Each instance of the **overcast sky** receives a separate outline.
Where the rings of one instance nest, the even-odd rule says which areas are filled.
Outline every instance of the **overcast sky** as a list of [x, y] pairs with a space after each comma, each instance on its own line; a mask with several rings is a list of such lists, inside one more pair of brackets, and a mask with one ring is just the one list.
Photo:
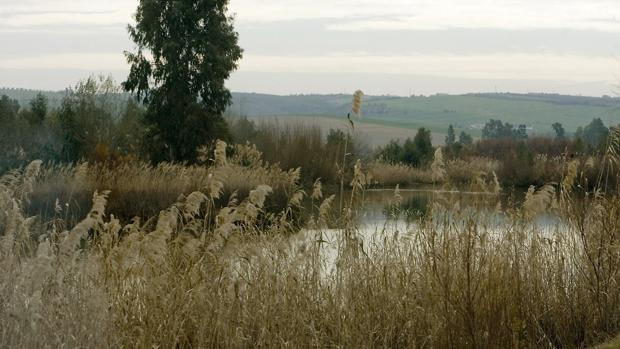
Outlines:
[[[614, 87], [620, 80], [620, 0], [290, 0], [231, 0], [230, 11], [236, 15], [236, 27], [240, 34], [240, 44], [245, 50], [244, 58], [228, 84], [233, 91], [259, 92], [283, 94], [350, 92], [359, 88], [370, 94], [394, 94], [398, 95], [492, 91], [533, 92], [552, 92], [589, 95], [613, 94]], [[134, 48], [125, 31], [138, 2], [133, 0], [0, 0], [0, 86], [52, 89], [62, 89], [93, 73], [111, 73], [119, 81], [123, 80], [128, 69], [122, 52]]]

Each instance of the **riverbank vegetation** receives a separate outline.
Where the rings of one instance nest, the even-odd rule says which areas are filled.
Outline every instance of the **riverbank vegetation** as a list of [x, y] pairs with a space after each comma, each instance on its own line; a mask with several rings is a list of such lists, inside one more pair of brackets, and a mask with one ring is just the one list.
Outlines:
[[[243, 54], [225, 0], [193, 1], [141, 0], [133, 24], [128, 28], [135, 50], [124, 54], [131, 66], [127, 80], [119, 85], [109, 78], [90, 77], [67, 91], [57, 107], [50, 107], [44, 95], [38, 94], [25, 106], [5, 96], [0, 97], [0, 348], [246, 348], [250, 347], [427, 348], [585, 348], [616, 340], [620, 329], [620, 129], [597, 118], [570, 135], [557, 121], [552, 127], [555, 136], [530, 136], [527, 126], [492, 119], [481, 128], [482, 139], [474, 139], [463, 126], [447, 125], [445, 145], [434, 144], [430, 129], [422, 126], [409, 136], [374, 149], [355, 125], [361, 114], [363, 92], [354, 92], [350, 110], [342, 114], [343, 128], [325, 129], [315, 125], [289, 124], [224, 116], [233, 99], [225, 84]], [[390, 188], [390, 198], [381, 197], [380, 224], [363, 224], [367, 192], [379, 188]], [[433, 186], [427, 202], [405, 201], [401, 190], [423, 184]], [[503, 197], [515, 187], [521, 187], [525, 199], [504, 206]], [[374, 104], [372, 110], [389, 113], [383, 105]], [[453, 203], [444, 192], [460, 197]], [[557, 102], [567, 102], [566, 97], [552, 97]], [[604, 100], [606, 108], [616, 102]]]
[[[501, 347], [586, 347], [614, 337], [620, 330], [619, 246], [620, 202], [617, 195], [606, 195], [606, 186], [581, 194], [586, 178], [578, 172], [575, 160], [566, 164], [560, 183], [529, 190], [523, 207], [503, 212], [506, 219], [491, 225], [485, 212], [437, 205], [419, 223], [406, 227], [387, 224], [365, 240], [354, 218], [368, 181], [368, 173], [357, 163], [349, 186], [354, 190], [338, 218], [331, 214], [335, 198], [324, 194], [318, 181], [306, 194], [298, 187], [300, 171], [284, 172], [260, 161], [252, 147], [236, 151], [236, 158], [226, 157], [223, 142], [212, 152], [213, 164], [201, 167], [120, 168], [116, 179], [100, 167], [78, 167], [60, 171], [42, 167], [38, 161], [2, 177], [0, 182], [1, 274], [0, 341], [6, 347], [70, 346], [75, 347], [208, 347], [287, 346], [496, 348]], [[89, 211], [77, 225], [66, 222], [61, 202], [52, 220], [26, 214], [42, 184], [49, 183], [54, 173], [68, 176], [86, 192], [95, 189]], [[115, 190], [128, 196], [127, 189], [139, 188], [142, 181], [146, 190], [165, 184], [192, 192], [178, 197], [158, 214], [124, 223], [111, 213]], [[304, 195], [313, 201], [306, 232], [300, 235], [295, 216]], [[548, 227], [537, 224], [535, 218], [541, 212], [555, 212], [563, 223]], [[138, 206], [150, 201], [146, 191], [125, 198]], [[614, 168], [601, 177], [617, 176], [617, 158], [613, 147], [607, 155]], [[278, 190], [284, 198], [280, 206], [268, 204]], [[400, 194], [396, 190], [392, 204], [398, 211]], [[118, 179], [131, 178], [128, 184]], [[242, 185], [249, 190], [241, 195]]]
[[[2, 123], [0, 147], [5, 155], [0, 160], [0, 173], [23, 166], [36, 159], [40, 159], [51, 166], [77, 163], [87, 161], [92, 164], [105, 164], [109, 167], [146, 163], [156, 166], [162, 161], [149, 156], [154, 150], [149, 139], [145, 107], [130, 98], [120, 96], [120, 88], [111, 79], [91, 77], [67, 92], [60, 108], [49, 109], [43, 95], [35, 96], [30, 105], [24, 106], [8, 98], [0, 98], [0, 119]], [[432, 179], [431, 168], [437, 146], [432, 144], [430, 131], [421, 127], [410, 139], [395, 140], [375, 150], [370, 146], [365, 135], [349, 128], [326, 130], [315, 124], [293, 124], [270, 119], [259, 121], [230, 116], [221, 127], [227, 131], [219, 132], [221, 138], [232, 144], [254, 144], [263, 154], [264, 159], [284, 170], [302, 167], [301, 182], [309, 184], [319, 177], [326, 184], [339, 184], [342, 169], [349, 181], [353, 173], [350, 169], [357, 159], [361, 159], [365, 166], [372, 168], [372, 185], [380, 187], [413, 186], [420, 184], [438, 184]], [[456, 135], [453, 128], [449, 126], [445, 143], [442, 147], [443, 158], [448, 174], [439, 182], [451, 187], [476, 185], [481, 179], [487, 180], [495, 175], [504, 186], [526, 188], [530, 185], [542, 185], [549, 182], [558, 182], [564, 162], [576, 159], [580, 160], [580, 170], [589, 175], [589, 183], [594, 183], [603, 166], [602, 155], [609, 144], [612, 125], [608, 128], [597, 118], [574, 134], [568, 136], [559, 123], [554, 124], [555, 137], [528, 136], [525, 127], [516, 127], [498, 120], [490, 120], [485, 127], [483, 138], [474, 140], [466, 132]], [[199, 163], [199, 154], [194, 151], [192, 156], [182, 163], [193, 165]], [[203, 148], [213, 147], [215, 143], [206, 139], [202, 143]], [[346, 143], [347, 154], [344, 165], [341, 158]]]

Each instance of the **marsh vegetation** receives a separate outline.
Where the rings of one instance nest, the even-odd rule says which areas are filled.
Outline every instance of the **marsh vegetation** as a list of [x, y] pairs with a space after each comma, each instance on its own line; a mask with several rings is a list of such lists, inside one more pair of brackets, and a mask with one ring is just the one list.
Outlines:
[[[238, 146], [234, 157], [226, 157], [226, 144], [219, 142], [210, 164], [192, 167], [169, 165], [110, 168], [85, 164], [74, 167], [47, 167], [36, 161], [1, 178], [2, 208], [0, 218], [1, 237], [0, 320], [2, 346], [13, 347], [69, 346], [74, 347], [296, 347], [319, 346], [356, 347], [585, 347], [613, 337], [620, 329], [619, 253], [620, 203], [615, 188], [600, 186], [588, 191], [575, 160], [567, 162], [559, 184], [529, 189], [522, 203], [508, 208], [485, 204], [486, 209], [445, 199], [432, 201], [412, 225], [391, 224], [389, 219], [408, 209], [398, 188], [387, 199], [387, 220], [369, 235], [355, 218], [363, 206], [368, 184], [367, 172], [356, 163], [343, 210], [333, 210], [338, 201], [317, 182], [305, 192], [300, 184], [300, 170], [283, 171], [264, 161], [253, 146]], [[52, 216], [26, 214], [47, 186], [74, 186], [74, 192], [93, 192], [89, 213], [71, 215], [70, 201], [56, 201]], [[152, 207], [165, 204], [160, 213], [128, 221], [108, 212], [122, 212], [136, 206]], [[617, 176], [615, 148], [611, 147], [604, 160], [611, 166], [601, 177]], [[548, 211], [561, 219], [562, 224], [540, 225], [535, 218]], [[488, 220], [499, 211], [503, 220]]]
[[[107, 77], [90, 77], [51, 100], [40, 92], [26, 102], [0, 96], [0, 348], [247, 348], [252, 347], [425, 348], [584, 348], [607, 342], [607, 347], [617, 345], [620, 321], [620, 127], [613, 125], [618, 99], [506, 94], [397, 98], [368, 96], [369, 119], [397, 126], [416, 124], [407, 136], [375, 146], [359, 128], [364, 93], [358, 91], [351, 95], [290, 97], [315, 114], [336, 109], [342, 128], [251, 119], [231, 113], [232, 94], [224, 85], [243, 53], [225, 0], [140, 0], [129, 33], [135, 47], [125, 55], [130, 66], [128, 79], [120, 84]], [[549, 133], [535, 133], [520, 120], [524, 112], [536, 127], [549, 126]], [[450, 124], [453, 113], [469, 124], [485, 118], [481, 125]], [[439, 126], [447, 132], [442, 146], [433, 137]], [[426, 116], [412, 122], [407, 112], [417, 102], [415, 116]], [[532, 109], [520, 109], [523, 98]]]

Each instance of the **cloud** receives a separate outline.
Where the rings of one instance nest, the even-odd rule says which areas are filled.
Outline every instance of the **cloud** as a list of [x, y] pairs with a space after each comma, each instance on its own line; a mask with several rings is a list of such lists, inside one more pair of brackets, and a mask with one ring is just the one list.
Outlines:
[[8, 58], [0, 59], [0, 67], [7, 69], [47, 69], [51, 70], [55, 69], [100, 70], [106, 71], [121, 70], [127, 70], [128, 66], [122, 53], [116, 53], [102, 52], [100, 53], [69, 53], [61, 54], [39, 55], [26, 57]]
[[64, 28], [73, 26], [108, 27], [123, 27], [128, 22], [120, 20], [117, 12], [109, 11], [104, 12], [43, 12], [31, 14], [15, 14], [3, 19], [0, 28], [11, 29], [43, 29]]
[[[615, 32], [620, 31], [620, 25], [612, 19], [620, 17], [620, 3], [616, 0], [502, 0], [489, 1], [469, 0], [384, 0], [380, 1], [360, 0], [297, 0], [293, 1], [273, 0], [240, 0], [231, 3], [231, 9], [236, 12], [241, 23], [297, 20], [322, 18], [341, 19], [341, 23], [329, 25], [330, 30], [370, 31], [375, 30], [430, 30], [452, 28], [544, 29], [555, 28], [590, 29]], [[595, 19], [610, 19], [606, 22]]]
[[130, 22], [137, 3], [132, 1], [110, 0], [103, 2], [99, 2], [79, 0], [57, 0], [53, 1], [39, 0], [25, 0], [21, 1], [11, 0], [3, 0], [0, 6], [0, 30], [51, 30], [75, 26], [106, 27], [123, 26]]
[[374, 74], [352, 73], [320, 73], [315, 72], [293, 73], [267, 73], [238, 71], [234, 73], [227, 85], [234, 91], [247, 92], [260, 92], [284, 95], [295, 93], [311, 94], [316, 93], [350, 93], [360, 88], [366, 93], [372, 95], [383, 95], [388, 94], [406, 96], [423, 94], [428, 95], [440, 92], [445, 93], [458, 94], [476, 92], [515, 92], [519, 93], [540, 92], [585, 95], [599, 96], [612, 93], [614, 88], [607, 80], [598, 81], [580, 82], [563, 80], [491, 79], [479, 78], [475, 79], [429, 76], [421, 74]]
[[[401, 76], [399, 91], [406, 95], [406, 77], [428, 76], [433, 79], [436, 93], [450, 89], [450, 78], [464, 81], [493, 80], [528, 81], [527, 86], [533, 86], [538, 81], [560, 81], [567, 90], [572, 82], [579, 86], [610, 81], [620, 65], [616, 57], [620, 51], [617, 35], [620, 30], [620, 0], [269, 0], [231, 0], [230, 11], [236, 14], [235, 26], [240, 31], [240, 42], [246, 53], [237, 76], [280, 76], [282, 83], [277, 88], [294, 93], [307, 87], [292, 82], [296, 76], [305, 75], [366, 77], [368, 82], [379, 80], [386, 82], [382, 87], [389, 93], [389, 80]], [[139, 0], [0, 0], [0, 41], [7, 44], [0, 54], [0, 68], [14, 72], [42, 72], [41, 79], [61, 79], [59, 72], [72, 72], [72, 77], [91, 71], [128, 71], [121, 51], [132, 48], [125, 29], [135, 11]], [[311, 86], [318, 92], [330, 92], [329, 87], [335, 83], [336, 78], [329, 80], [314, 79]], [[261, 91], [261, 81], [244, 81], [245, 90]], [[6, 83], [6, 75], [0, 74], [0, 84]], [[472, 84], [471, 91], [481, 85]], [[467, 91], [465, 81], [460, 86]]]
[[336, 24], [337, 20], [309, 20], [301, 22], [293, 21], [266, 23], [248, 28], [243, 25], [240, 29], [240, 43], [248, 54], [269, 55], [325, 55], [334, 52], [357, 52], [361, 51], [383, 55], [406, 55], [415, 53], [436, 54], [543, 53], [612, 57], [620, 54], [620, 44], [617, 33], [604, 32], [595, 30], [540, 29], [534, 30], [482, 29], [407, 30], [395, 31], [380, 30], [376, 31], [327, 31], [324, 27]]
[[473, 29], [531, 30], [550, 29], [595, 30], [607, 32], [620, 32], [620, 23], [613, 20], [597, 20], [586, 18], [561, 18], [538, 17], [532, 16], [526, 19], [489, 16], [466, 16], [468, 17], [452, 16], [427, 16], [423, 17], [413, 16], [408, 17], [398, 16], [386, 19], [372, 19], [350, 20], [341, 23], [328, 25], [325, 29], [333, 31], [351, 31], [355, 32], [376, 31], [402, 31], [460, 29], [458, 28]]
[[246, 55], [240, 66], [242, 71], [286, 73], [312, 72], [321, 73], [396, 74], [419, 75], [473, 79], [515, 79], [579, 81], [612, 81], [619, 62], [614, 58], [545, 54], [519, 54], [453, 55], [441, 54], [437, 55], [421, 54], [402, 56], [355, 55], [346, 53], [327, 56], [270, 56]]

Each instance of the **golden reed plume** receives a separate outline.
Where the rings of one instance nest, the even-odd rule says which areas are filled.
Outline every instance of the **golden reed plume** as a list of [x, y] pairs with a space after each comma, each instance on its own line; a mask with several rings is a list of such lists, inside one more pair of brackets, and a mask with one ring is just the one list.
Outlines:
[[353, 96], [352, 107], [351, 111], [358, 116], [360, 116], [361, 106], [362, 101], [363, 93], [361, 90], [357, 90], [354, 94]]

